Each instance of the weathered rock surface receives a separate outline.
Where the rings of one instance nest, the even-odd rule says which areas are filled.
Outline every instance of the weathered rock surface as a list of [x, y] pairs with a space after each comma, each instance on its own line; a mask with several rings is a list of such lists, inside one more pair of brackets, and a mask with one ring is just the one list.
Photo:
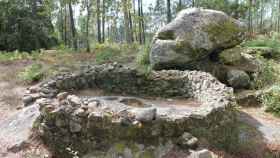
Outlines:
[[196, 8], [189, 8], [181, 11], [173, 21], [162, 28], [157, 32], [154, 38], [152, 45], [150, 56], [150, 61], [153, 68], [157, 70], [163, 69], [178, 68], [189, 68], [193, 66], [198, 60], [202, 60], [208, 57], [211, 53], [236, 46], [243, 40], [243, 36], [245, 31], [245, 25], [238, 21], [230, 17], [224, 13], [219, 11]]
[[0, 144], [6, 146], [0, 146], [1, 149], [5, 148], [10, 151], [15, 152], [17, 152], [26, 147], [28, 147], [28, 145], [30, 141], [30, 137], [32, 133], [32, 127], [33, 127], [36, 120], [39, 116], [40, 114], [39, 110], [39, 106], [35, 105], [31, 105], [31, 106], [23, 108], [12, 116], [2, 121], [0, 121]]
[[[40, 106], [40, 114], [38, 131], [49, 148], [62, 157], [69, 157], [74, 156], [65, 149], [70, 147], [74, 151], [78, 151], [79, 155], [87, 154], [90, 151], [96, 151], [111, 155], [131, 155], [140, 154], [149, 155], [153, 158], [161, 158], [167, 155], [177, 144], [177, 139], [186, 132], [193, 134], [197, 138], [204, 137], [211, 142], [214, 146], [218, 146], [224, 142], [224, 146], [228, 146], [227, 142], [237, 140], [237, 136], [235, 124], [235, 114], [233, 109], [234, 101], [232, 88], [227, 87], [208, 73], [195, 71], [177, 71], [175, 70], [153, 71], [148, 75], [139, 73], [136, 69], [132, 69], [118, 64], [104, 64], [83, 69], [83, 71], [74, 74], [68, 73], [56, 76], [50, 80], [40, 84], [40, 89], [36, 93], [51, 94], [49, 95], [43, 95], [34, 102]], [[193, 108], [170, 106], [158, 106], [143, 102], [134, 98], [120, 98], [116, 97], [92, 98], [83, 98], [73, 95], [69, 95], [64, 99], [57, 99], [62, 95], [56, 96], [61, 92], [66, 92], [75, 89], [83, 89], [86, 88], [100, 88], [109, 92], [115, 92], [120, 94], [144, 96], [158, 96], [192, 98], [200, 102], [200, 106]], [[191, 146], [195, 145], [198, 140], [191, 138], [186, 142]], [[30, 91], [28, 95], [33, 95]], [[102, 154], [94, 153], [100, 156]], [[136, 153], [134, 149], [138, 149]]]
[[235, 88], [239, 89], [244, 88], [248, 88], [250, 85], [250, 79], [249, 75], [245, 72], [241, 70], [231, 70], [227, 72], [227, 81], [229, 85]]
[[234, 48], [223, 50], [219, 55], [219, 61], [228, 66], [240, 70], [250, 73], [254, 73], [259, 71], [261, 66], [261, 61], [260, 61], [255, 57], [252, 55], [246, 53], [248, 49], [239, 47], [234, 47]]

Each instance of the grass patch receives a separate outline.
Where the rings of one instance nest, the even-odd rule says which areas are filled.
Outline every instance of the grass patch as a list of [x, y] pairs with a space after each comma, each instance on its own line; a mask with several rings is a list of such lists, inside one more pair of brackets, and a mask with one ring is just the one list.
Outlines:
[[106, 43], [104, 44], [97, 44], [93, 50], [95, 54], [95, 61], [99, 64], [113, 62], [125, 63], [129, 63], [133, 61], [137, 53], [141, 46], [140, 46], [137, 44], [112, 44]]
[[145, 74], [148, 75], [151, 71], [152, 69], [150, 65], [150, 57], [149, 59], [150, 51], [150, 47], [149, 45], [145, 45], [145, 47], [144, 45], [138, 54], [136, 58], [137, 67], [140, 72]]
[[280, 86], [278, 83], [277, 85], [273, 85], [271, 88], [264, 92], [265, 93], [261, 96], [261, 100], [264, 105], [265, 105], [267, 113], [268, 112], [270, 112], [276, 115], [276, 116], [280, 116]]
[[29, 59], [33, 60], [38, 58], [40, 55], [41, 54], [37, 51], [33, 51], [30, 53], [24, 52], [15, 51], [11, 52], [0, 52], [0, 60], [1, 62], [6, 61], [13, 61], [18, 60]]
[[261, 58], [260, 58], [263, 62], [262, 61], [263, 65], [261, 67], [260, 71], [254, 74], [255, 75], [254, 88], [257, 89], [261, 89], [265, 87], [267, 87], [279, 82], [280, 80], [280, 65], [276, 63], [276, 62], [272, 60], [268, 60]]
[[30, 83], [34, 82], [39, 81], [44, 77], [43, 66], [40, 64], [35, 63], [35, 64], [30, 65], [26, 67], [23, 71], [19, 73], [19, 78], [25, 82]]
[[277, 60], [280, 56], [280, 34], [278, 33], [271, 33], [273, 34], [269, 36], [265, 35], [260, 35], [255, 38], [255, 39], [248, 41], [247, 41], [242, 45], [249, 48], [264, 50], [271, 50], [271, 54], [273, 58], [277, 58]]

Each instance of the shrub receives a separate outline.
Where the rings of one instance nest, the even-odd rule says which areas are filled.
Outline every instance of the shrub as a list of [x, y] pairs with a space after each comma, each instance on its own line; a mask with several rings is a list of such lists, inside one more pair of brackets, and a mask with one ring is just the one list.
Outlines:
[[280, 116], [280, 86], [278, 83], [277, 85], [273, 85], [269, 90], [265, 91], [261, 97], [262, 104], [263, 103], [266, 107], [266, 111], [269, 112], [270, 112], [277, 115], [278, 116]]
[[23, 71], [19, 73], [19, 78], [28, 83], [30, 83], [41, 80], [44, 76], [43, 69], [42, 71], [43, 66], [40, 64], [33, 64], [28, 66], [27, 66]]
[[140, 53], [139, 51], [136, 59], [136, 62], [139, 70], [141, 71], [139, 72], [142, 72], [148, 75], [151, 71], [150, 61], [149, 57], [150, 53], [150, 46], [148, 45], [146, 45], [141, 48], [143, 49], [140, 49]]
[[254, 87], [256, 89], [260, 89], [271, 85], [276, 83], [280, 81], [280, 71], [279, 73], [280, 67], [275, 61], [271, 60], [266, 60], [261, 58], [261, 59], [263, 62], [263, 63], [259, 72], [255, 74]]
[[244, 46], [250, 48], [263, 49], [265, 50], [270, 49], [273, 57], [275, 58], [279, 58], [280, 56], [280, 34], [278, 33], [273, 33], [269, 36], [262, 35], [256, 36], [258, 37], [252, 40], [248, 41], [247, 41], [243, 44]]

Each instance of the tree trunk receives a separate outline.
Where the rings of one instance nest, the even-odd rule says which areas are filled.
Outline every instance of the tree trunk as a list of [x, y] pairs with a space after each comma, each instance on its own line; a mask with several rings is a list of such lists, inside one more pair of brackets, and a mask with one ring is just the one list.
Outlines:
[[280, 31], [280, 0], [279, 0], [278, 5], [278, 20], [277, 29], [279, 33]]
[[96, 5], [97, 11], [96, 10], [97, 25], [97, 37], [98, 43], [102, 43], [101, 31], [101, 27], [100, 12], [100, 0], [95, 1], [98, 3], [96, 3], [97, 7]]
[[76, 32], [74, 20], [72, 7], [71, 0], [69, 3], [69, 7], [70, 19], [71, 33], [72, 31], [73, 45], [74, 49], [77, 50], [77, 43]]
[[260, 27], [259, 25], [260, 32], [262, 32], [263, 24], [263, 14], [264, 10], [264, 6], [263, 2], [264, 4], [263, 0], [260, 1], [261, 5], [260, 3], [261, 10], [260, 15], [260, 25], [259, 23]]
[[133, 31], [133, 25], [132, 18], [130, 10], [128, 11], [129, 19], [129, 25], [130, 31], [131, 41], [134, 42]]
[[146, 40], [145, 35], [145, 28], [144, 19], [143, 6], [142, 0], [141, 1], [141, 8], [140, 6], [141, 12], [141, 17], [142, 31], [142, 43], [144, 44]]
[[141, 3], [142, 5], [141, 0], [138, 0], [138, 32], [139, 36], [138, 34], [139, 38], [139, 43], [142, 44], [143, 43], [142, 32], [142, 22], [141, 18], [142, 20], [141, 9]]
[[171, 13], [171, 7], [170, 0], [167, 0], [167, 23], [171, 22], [172, 18]]
[[131, 39], [131, 33], [129, 25], [129, 20], [128, 5], [127, 0], [122, 0], [122, 5], [124, 16], [124, 28], [125, 38], [127, 43], [131, 43], [132, 42]]
[[64, 43], [66, 47], [68, 43], [67, 40], [67, 9], [65, 5], [64, 10]]
[[106, 8], [105, 4], [105, 0], [102, 0], [102, 43], [106, 42], [105, 41], [105, 12], [106, 14], [105, 6]]
[[192, 0], [192, 7], [195, 7], [195, 0]]
[[89, 0], [86, 0], [87, 13], [86, 28], [86, 43], [87, 47], [86, 45], [87, 49], [86, 47], [87, 52], [90, 52], [90, 48], [89, 37], [89, 27], [90, 15], [91, 15], [90, 10], [90, 6], [89, 2], [90, 4]]
[[182, 0], [179, 0], [178, 5], [178, 11], [177, 9], [178, 12], [182, 10], [183, 6], [182, 5]]
[[249, 20], [248, 18], [249, 24], [248, 29], [249, 33], [252, 33], [252, 0], [249, 0]]

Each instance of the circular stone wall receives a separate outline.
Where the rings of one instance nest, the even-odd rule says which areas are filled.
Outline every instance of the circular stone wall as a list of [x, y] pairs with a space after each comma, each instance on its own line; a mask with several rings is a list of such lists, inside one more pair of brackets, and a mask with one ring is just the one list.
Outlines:
[[[179, 138], [187, 132], [199, 138], [203, 137], [217, 147], [230, 148], [230, 142], [238, 140], [235, 125], [235, 116], [233, 108], [234, 102], [232, 88], [227, 87], [209, 74], [204, 72], [192, 71], [178, 71], [174, 70], [162, 71], [154, 71], [147, 75], [139, 73], [136, 69], [132, 69], [118, 64], [105, 64], [96, 66], [88, 66], [78, 73], [68, 73], [59, 75], [37, 86], [29, 88], [27, 93], [23, 99], [26, 105], [34, 103], [39, 105], [41, 114], [37, 122], [37, 131], [43, 139], [48, 147], [61, 157], [72, 157], [76, 150], [80, 156], [89, 153], [98, 157], [114, 157], [114, 155], [123, 155], [120, 157], [145, 157], [145, 153], [152, 157], [164, 157], [172, 150], [178, 147], [180, 143]], [[143, 98], [148, 97], [178, 97], [195, 99], [200, 105], [194, 108], [174, 106], [159, 106], [144, 99]], [[71, 92], [87, 88], [96, 89], [100, 89], [120, 95], [121, 96], [99, 97], [79, 97], [75, 95], [71, 95]], [[137, 97], [130, 97], [125, 95], [132, 95]]]

